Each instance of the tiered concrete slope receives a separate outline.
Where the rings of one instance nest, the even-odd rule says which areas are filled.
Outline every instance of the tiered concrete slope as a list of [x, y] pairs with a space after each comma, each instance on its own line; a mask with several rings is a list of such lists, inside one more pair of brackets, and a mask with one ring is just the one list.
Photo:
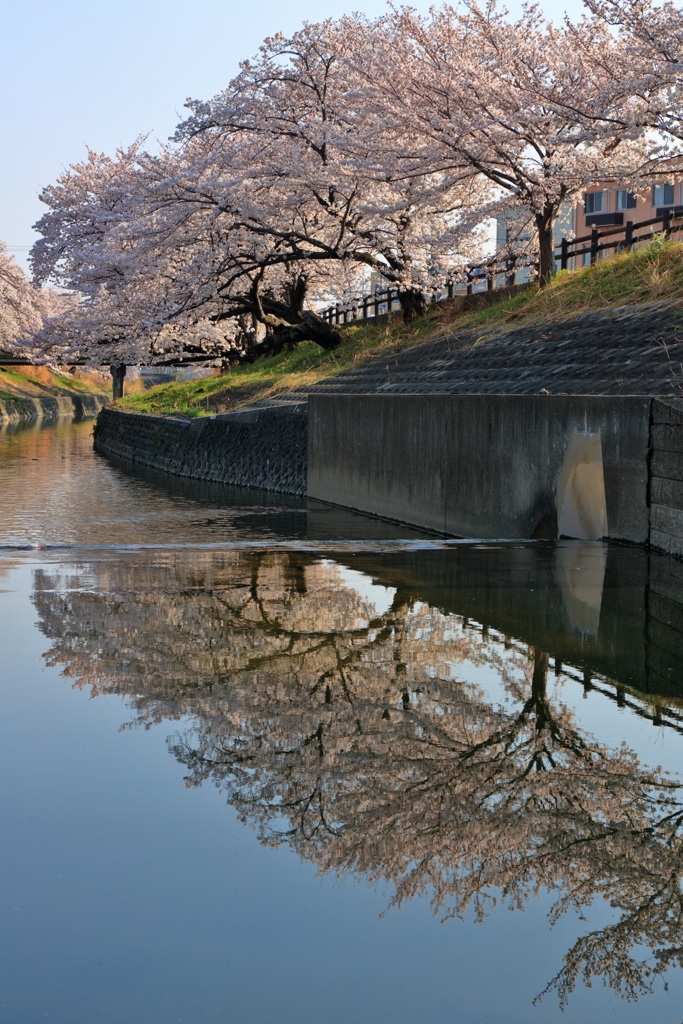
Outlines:
[[529, 325], [496, 333], [468, 330], [414, 347], [318, 382], [307, 389], [310, 393], [534, 394], [683, 396], [683, 312], [676, 305], [659, 303], [643, 307], [624, 307], [599, 313], [585, 313], [563, 322]]

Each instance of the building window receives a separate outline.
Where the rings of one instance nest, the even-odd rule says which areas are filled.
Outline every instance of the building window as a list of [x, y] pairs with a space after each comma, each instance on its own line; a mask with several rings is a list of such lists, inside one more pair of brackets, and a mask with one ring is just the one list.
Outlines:
[[653, 188], [653, 205], [656, 207], [661, 207], [675, 204], [674, 203], [674, 184], [666, 184], [658, 185]]
[[600, 213], [607, 212], [608, 208], [607, 194], [603, 191], [589, 192], [585, 194], [585, 210], [586, 214]]
[[616, 208], [618, 211], [634, 209], [636, 208], [637, 202], [636, 195], [631, 190], [623, 189], [618, 189], [616, 195]]

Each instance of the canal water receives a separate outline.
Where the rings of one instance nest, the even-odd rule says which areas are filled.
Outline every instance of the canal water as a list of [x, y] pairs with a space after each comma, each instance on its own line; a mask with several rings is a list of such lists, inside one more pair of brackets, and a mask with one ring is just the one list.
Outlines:
[[366, 1024], [652, 1021], [680, 1024], [683, 1012], [683, 563], [635, 548], [575, 542], [512, 544], [448, 542], [328, 506], [249, 491], [204, 487], [117, 465], [93, 453], [91, 422], [0, 434], [0, 818], [1, 1020], [5, 1024], [168, 1024], [172, 1022]]

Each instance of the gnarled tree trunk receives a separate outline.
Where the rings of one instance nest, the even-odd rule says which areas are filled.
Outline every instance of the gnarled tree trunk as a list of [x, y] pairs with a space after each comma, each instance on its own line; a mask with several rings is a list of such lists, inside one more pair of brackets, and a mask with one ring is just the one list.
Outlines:
[[313, 341], [326, 351], [336, 348], [342, 340], [341, 334], [329, 323], [310, 310], [303, 310], [298, 315], [298, 320], [293, 323], [274, 327], [272, 331], [273, 341], [278, 351], [286, 345], [292, 345], [305, 340]]

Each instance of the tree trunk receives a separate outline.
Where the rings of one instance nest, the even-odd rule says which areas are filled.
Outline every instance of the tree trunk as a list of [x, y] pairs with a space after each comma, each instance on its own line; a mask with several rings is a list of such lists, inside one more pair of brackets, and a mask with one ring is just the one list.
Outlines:
[[542, 213], [536, 214], [535, 219], [538, 234], [539, 250], [539, 280], [541, 288], [548, 284], [555, 271], [554, 232], [555, 206], [547, 203]]
[[426, 302], [423, 293], [419, 290], [414, 288], [410, 288], [405, 290], [399, 290], [399, 297], [403, 314], [403, 318], [404, 322], [409, 323], [416, 317], [424, 315], [426, 311]]
[[304, 310], [299, 315], [298, 322], [273, 327], [273, 344], [276, 351], [280, 351], [287, 344], [292, 345], [308, 340], [313, 341], [326, 351], [336, 348], [342, 340], [341, 334], [326, 321], [310, 310]]

